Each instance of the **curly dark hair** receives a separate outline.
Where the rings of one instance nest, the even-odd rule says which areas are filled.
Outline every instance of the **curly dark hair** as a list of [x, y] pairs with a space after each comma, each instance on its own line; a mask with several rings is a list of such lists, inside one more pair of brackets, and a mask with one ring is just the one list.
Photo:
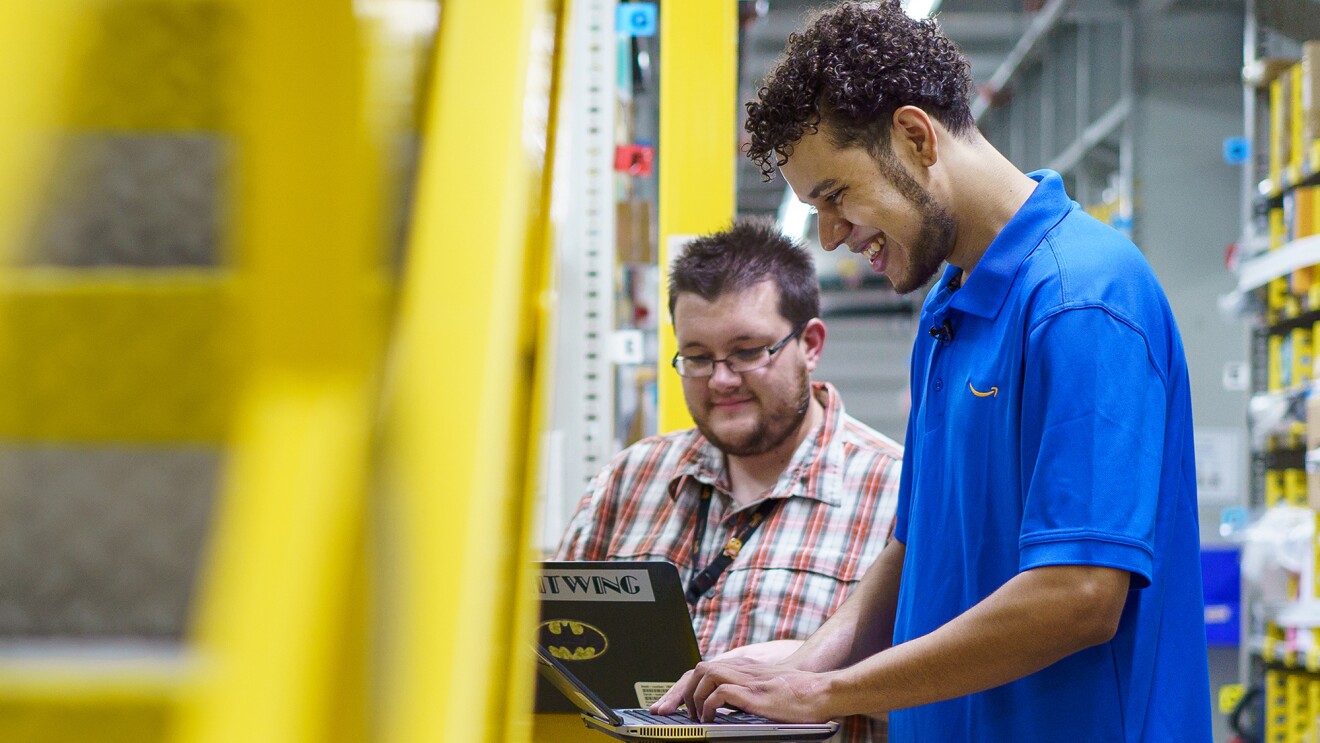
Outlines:
[[922, 108], [957, 136], [975, 130], [969, 100], [972, 82], [967, 61], [955, 44], [941, 33], [935, 20], [914, 20], [905, 13], [898, 0], [874, 2], [840, 2], [809, 17], [806, 29], [789, 36], [785, 51], [758, 90], [757, 100], [746, 103], [748, 117], [745, 127], [751, 138], [745, 150], [769, 181], [776, 167], [785, 164], [795, 142], [826, 122], [833, 144], [839, 147], [862, 146], [878, 159], [887, 157], [892, 113], [906, 104]]
[[785, 236], [766, 218], [736, 219], [728, 229], [702, 236], [689, 243], [672, 261], [669, 278], [669, 310], [672, 318], [680, 293], [692, 293], [712, 302], [724, 295], [743, 291], [763, 281], [773, 281], [780, 290], [779, 311], [794, 327], [820, 315], [819, 286], [811, 253], [800, 243]]

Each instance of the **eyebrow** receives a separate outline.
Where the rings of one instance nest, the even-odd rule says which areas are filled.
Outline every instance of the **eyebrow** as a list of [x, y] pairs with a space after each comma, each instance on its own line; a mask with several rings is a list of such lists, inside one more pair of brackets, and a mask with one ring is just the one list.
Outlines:
[[819, 197], [822, 192], [836, 185], [838, 180], [831, 178], [820, 182], [814, 187], [808, 195], [808, 199], [814, 199]]
[[[744, 334], [728, 340], [732, 343], [741, 343], [751, 341], [761, 340], [752, 334]], [[694, 341], [683, 344], [682, 349], [687, 349], [695, 347], [702, 349], [708, 348], [704, 344]]]

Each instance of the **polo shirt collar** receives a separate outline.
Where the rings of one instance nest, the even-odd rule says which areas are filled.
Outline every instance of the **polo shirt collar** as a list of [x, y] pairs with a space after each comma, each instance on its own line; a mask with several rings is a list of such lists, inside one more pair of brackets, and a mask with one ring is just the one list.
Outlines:
[[[948, 306], [952, 309], [989, 319], [996, 317], [1007, 297], [1018, 269], [1026, 258], [1044, 239], [1048, 233], [1074, 206], [1065, 191], [1061, 176], [1052, 170], [1038, 170], [1027, 175], [1039, 184], [1024, 203], [990, 244], [972, 272], [963, 278], [962, 287], [953, 294]], [[962, 269], [949, 265], [940, 281], [939, 288], [944, 288]]]
[[[839, 496], [843, 474], [841, 470], [843, 438], [844, 409], [836, 390], [828, 383], [814, 382], [811, 393], [823, 402], [824, 417], [816, 432], [801, 443], [767, 498], [807, 497], [834, 506], [841, 505]], [[691, 443], [680, 457], [667, 489], [670, 497], [676, 499], [686, 492], [696, 494], [700, 489], [691, 485], [710, 485], [723, 493], [728, 486], [723, 453], [693, 428]]]

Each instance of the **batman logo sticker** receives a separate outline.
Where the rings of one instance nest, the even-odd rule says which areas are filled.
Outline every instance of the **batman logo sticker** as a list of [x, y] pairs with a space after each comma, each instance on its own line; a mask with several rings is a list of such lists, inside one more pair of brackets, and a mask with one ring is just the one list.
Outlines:
[[597, 658], [604, 654], [608, 648], [608, 640], [603, 632], [590, 624], [566, 619], [543, 621], [539, 627], [539, 641], [553, 657], [565, 661], [583, 661]]

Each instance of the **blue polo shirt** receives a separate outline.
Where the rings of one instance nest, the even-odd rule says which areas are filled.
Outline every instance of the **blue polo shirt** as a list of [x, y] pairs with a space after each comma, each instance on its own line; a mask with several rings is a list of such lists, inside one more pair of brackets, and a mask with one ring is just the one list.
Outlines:
[[[991, 690], [890, 714], [890, 740], [1043, 742], [1211, 741], [1209, 687], [1202, 592], [1189, 383], [1184, 353], [1169, 305], [1148, 263], [1129, 239], [1087, 215], [1067, 195], [1057, 172], [1032, 172], [1039, 185], [960, 285], [961, 270], [950, 266], [926, 300], [912, 361], [912, 400], [895, 535], [906, 547], [894, 640], [896, 644], [928, 634], [975, 605], [1021, 571], [1048, 565], [1100, 565], [1130, 572], [1131, 586], [1116, 636], [1111, 641], [1076, 653], [1035, 674]], [[952, 336], [941, 340], [925, 331], [946, 324]]]

